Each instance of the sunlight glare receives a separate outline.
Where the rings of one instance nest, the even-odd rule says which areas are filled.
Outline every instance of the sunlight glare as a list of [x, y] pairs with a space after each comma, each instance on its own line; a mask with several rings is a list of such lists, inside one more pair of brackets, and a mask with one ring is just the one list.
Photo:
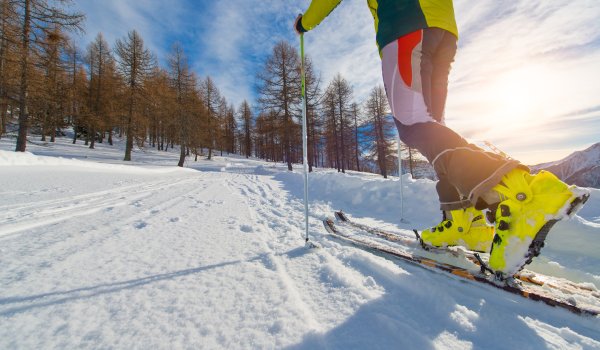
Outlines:
[[503, 74], [490, 84], [489, 91], [493, 102], [492, 103], [490, 116], [494, 119], [494, 126], [500, 129], [496, 131], [514, 131], [523, 130], [523, 127], [535, 125], [543, 120], [545, 116], [549, 102], [552, 101], [553, 89], [553, 85], [550, 80], [552, 76], [550, 71], [541, 66], [526, 66]]

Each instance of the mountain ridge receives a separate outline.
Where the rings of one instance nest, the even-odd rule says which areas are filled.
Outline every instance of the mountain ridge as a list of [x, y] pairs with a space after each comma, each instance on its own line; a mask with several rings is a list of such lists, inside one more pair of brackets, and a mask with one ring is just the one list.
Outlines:
[[600, 141], [584, 150], [575, 152], [559, 161], [538, 164], [531, 167], [532, 170], [536, 172], [542, 170], [550, 171], [569, 184], [573, 184], [578, 186], [600, 188]]

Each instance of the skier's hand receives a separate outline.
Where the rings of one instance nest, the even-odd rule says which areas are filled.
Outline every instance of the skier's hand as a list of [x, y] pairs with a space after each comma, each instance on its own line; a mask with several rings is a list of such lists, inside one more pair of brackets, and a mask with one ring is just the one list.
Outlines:
[[302, 14], [299, 14], [296, 19], [294, 24], [294, 28], [298, 35], [308, 31], [302, 26], [301, 20], [302, 18]]

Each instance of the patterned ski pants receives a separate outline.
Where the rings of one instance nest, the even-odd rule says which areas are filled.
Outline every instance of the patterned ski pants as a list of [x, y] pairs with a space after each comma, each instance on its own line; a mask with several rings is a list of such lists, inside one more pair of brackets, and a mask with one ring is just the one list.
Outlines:
[[387, 96], [402, 142], [422, 153], [433, 166], [439, 179], [437, 187], [441, 210], [453, 210], [475, 205], [482, 194], [492, 189], [506, 173], [517, 167], [522, 167], [520, 163], [483, 150], [469, 143], [458, 134], [444, 125], [444, 113], [450, 68], [457, 50], [457, 39], [453, 34], [439, 28], [425, 28], [408, 34], [385, 46], [382, 51], [382, 73]]

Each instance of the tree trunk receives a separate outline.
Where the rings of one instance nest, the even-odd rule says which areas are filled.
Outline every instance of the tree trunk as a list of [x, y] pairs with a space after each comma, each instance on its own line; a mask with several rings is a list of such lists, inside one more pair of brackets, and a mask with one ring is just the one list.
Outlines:
[[30, 38], [29, 38], [31, 22], [30, 17], [30, 0], [25, 0], [24, 7], [24, 12], [23, 31], [21, 61], [21, 78], [19, 102], [19, 128], [15, 151], [20, 152], [25, 152], [26, 148], [27, 135], [28, 131], [27, 95], [28, 85], [27, 74], [28, 76], [28, 61], [30, 45]]
[[48, 109], [46, 109], [41, 125], [41, 137], [40, 141], [42, 142], [46, 142], [46, 128], [48, 116]]
[[76, 144], [77, 137], [77, 133], [78, 129], [75, 117], [73, 117], [73, 139], [72, 144]]
[[182, 144], [180, 148], [180, 156], [178, 164], [179, 167], [183, 167], [184, 165], [186, 155], [185, 148]]
[[89, 148], [92, 149], [96, 148], [95, 147], [95, 135], [96, 133], [94, 125], [93, 127], [92, 125], [89, 131], [91, 135], [91, 137], [90, 135], [91, 140]]
[[129, 97], [131, 98], [130, 103], [129, 113], [127, 121], [126, 134], [126, 145], [124, 161], [131, 161], [131, 154], [133, 146], [133, 121], [132, 123], [133, 115], [133, 97]]
[[[7, 103], [3, 102], [1, 103], [0, 104], [0, 138], [6, 131], [7, 119], [7, 107], [8, 109]], [[0, 97], [0, 98], [4, 98], [2, 97]]]

